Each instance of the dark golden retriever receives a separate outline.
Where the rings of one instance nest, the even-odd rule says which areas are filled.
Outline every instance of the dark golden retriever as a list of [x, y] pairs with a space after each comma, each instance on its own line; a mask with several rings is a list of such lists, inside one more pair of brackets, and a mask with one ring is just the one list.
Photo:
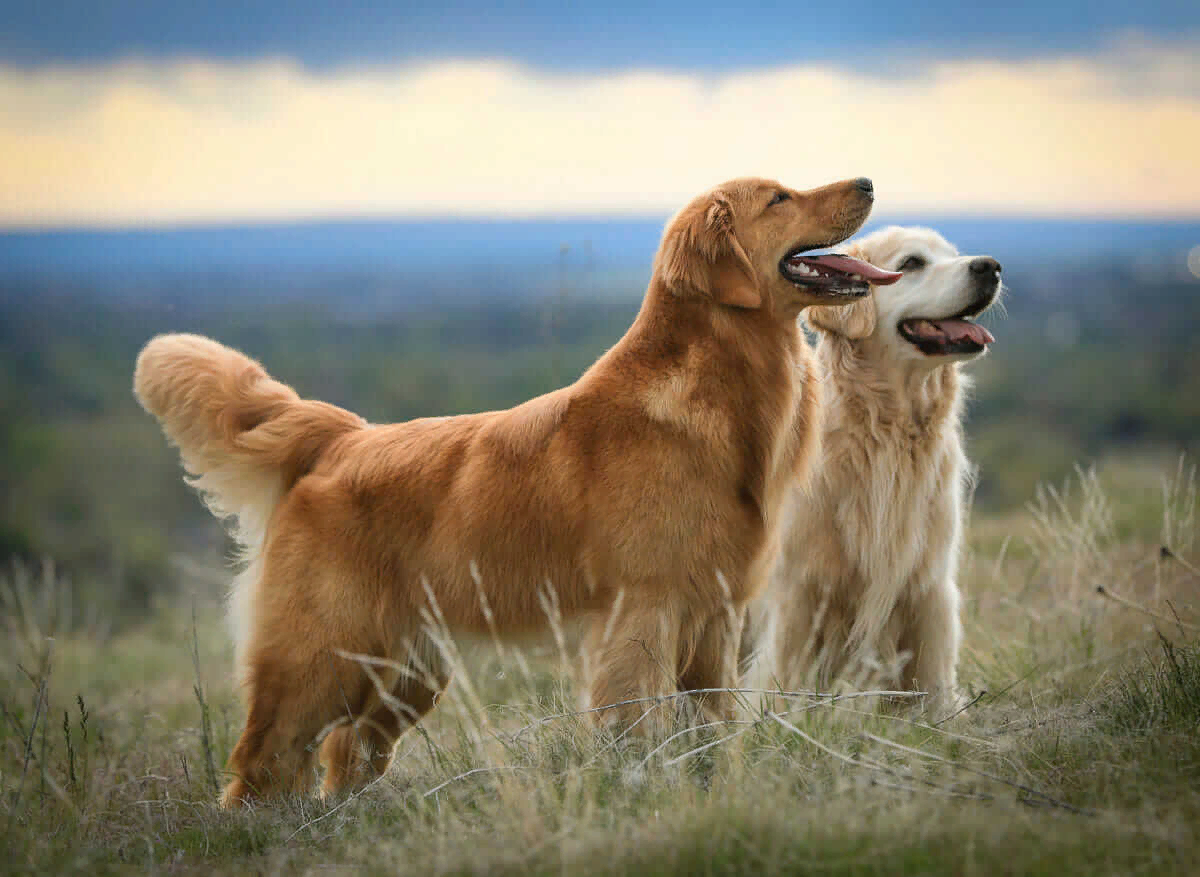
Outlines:
[[[839, 242], [859, 228], [873, 204], [870, 181], [852, 180], [801, 192], [764, 179], [740, 179], [719, 186], [691, 202], [667, 226], [641, 310], [628, 333], [574, 384], [505, 411], [377, 425], [326, 403], [304, 400], [249, 358], [210, 339], [189, 335], [158, 336], [140, 353], [135, 376], [136, 398], [159, 420], [215, 514], [235, 517], [247, 564], [235, 583], [232, 609], [248, 706], [247, 724], [231, 756], [223, 803], [305, 789], [313, 779], [312, 744], [330, 723], [345, 719], [319, 746], [328, 793], [385, 770], [396, 738], [432, 707], [450, 675], [435, 631], [517, 634], [547, 627], [547, 606], [585, 623], [582, 656], [593, 706], [672, 692], [733, 686], [743, 606], [767, 582], [780, 503], [811, 454], [818, 400], [796, 315], [809, 304], [848, 303], [867, 292], [871, 266], [835, 255], [800, 255]], [[383, 690], [344, 651], [392, 661]], [[731, 702], [715, 694], [700, 705], [715, 716], [729, 714]], [[603, 713], [624, 722], [643, 713], [643, 704]]]

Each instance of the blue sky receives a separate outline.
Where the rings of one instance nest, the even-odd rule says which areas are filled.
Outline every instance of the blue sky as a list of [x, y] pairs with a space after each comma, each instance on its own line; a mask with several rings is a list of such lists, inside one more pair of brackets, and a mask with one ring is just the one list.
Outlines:
[[104, 62], [132, 55], [155, 58], [190, 56], [237, 61], [282, 54], [311, 67], [467, 58], [508, 58], [549, 70], [592, 71], [638, 67], [722, 71], [825, 60], [850, 66], [896, 54], [936, 55], [940, 57], [1018, 57], [1094, 50], [1119, 33], [1135, 31], [1152, 38], [1200, 32], [1200, 4], [1192, 0], [1059, 0], [977, 3], [961, 0], [903, 3], [761, 3], [633, 2], [571, 3], [554, 0], [504, 4], [453, 0], [390, 3], [362, 0], [327, 3], [292, 0], [29, 0], [5, 4], [0, 35], [0, 61], [27, 67], [52, 63]]
[[745, 174], [772, 177], [801, 188], [859, 175], [874, 177], [881, 213], [1157, 218], [1200, 217], [1200, 4], [1197, 0], [883, 3], [763, 4], [533, 2], [502, 7], [458, 0], [412, 4], [243, 0], [69, 0], [9, 0], [0, 14], [0, 229], [149, 226], [354, 217], [662, 215], [718, 181]]

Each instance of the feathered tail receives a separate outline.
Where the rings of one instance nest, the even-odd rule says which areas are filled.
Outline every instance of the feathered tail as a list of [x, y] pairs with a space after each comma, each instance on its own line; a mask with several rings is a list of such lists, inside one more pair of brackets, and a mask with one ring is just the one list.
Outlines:
[[169, 441], [179, 448], [185, 469], [211, 511], [220, 518], [237, 517], [236, 539], [251, 552], [261, 546], [268, 521], [277, 503], [292, 485], [311, 468], [323, 449], [337, 436], [366, 427], [361, 417], [327, 403], [301, 399], [292, 388], [271, 378], [259, 363], [210, 339], [198, 335], [173, 334], [154, 337], [139, 354], [134, 375], [134, 393], [141, 405], [158, 419]]

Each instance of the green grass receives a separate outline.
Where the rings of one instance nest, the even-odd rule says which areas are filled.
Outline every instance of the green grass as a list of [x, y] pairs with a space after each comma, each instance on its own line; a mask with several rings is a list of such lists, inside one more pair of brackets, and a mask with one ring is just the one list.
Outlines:
[[2, 619], [8, 624], [0, 657], [0, 873], [103, 873], [135, 869], [187, 874], [316, 874], [341, 865], [346, 873], [685, 874], [784, 873], [853, 874], [1191, 874], [1200, 860], [1200, 575], [1196, 570], [1195, 473], [1181, 469], [1082, 472], [1069, 488], [1044, 493], [1025, 514], [974, 522], [963, 566], [967, 635], [960, 672], [975, 704], [947, 721], [910, 712], [879, 713], [869, 698], [792, 698], [774, 714], [752, 697], [738, 722], [680, 730], [674, 739], [612, 738], [575, 713], [573, 672], [550, 650], [527, 649], [523, 659], [470, 649], [443, 704], [421, 729], [402, 738], [392, 771], [360, 794], [329, 805], [307, 800], [231, 814], [215, 809], [216, 782], [243, 715], [230, 678], [231, 651], [220, 620], [217, 577], [195, 565], [177, 564], [174, 599], [141, 624], [110, 634], [101, 622], [56, 609], [71, 591], [35, 570], [13, 570], [5, 579]]

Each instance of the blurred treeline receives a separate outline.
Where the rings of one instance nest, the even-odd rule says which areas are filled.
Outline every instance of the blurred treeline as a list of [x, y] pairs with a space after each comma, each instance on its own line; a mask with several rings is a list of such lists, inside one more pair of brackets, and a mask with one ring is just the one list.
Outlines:
[[[334, 274], [306, 285], [304, 294], [272, 295], [271, 278], [139, 278], [134, 294], [118, 280], [0, 279], [0, 562], [49, 559], [120, 617], [132, 617], [159, 595], [171, 594], [172, 557], [223, 551], [219, 529], [182, 481], [177, 456], [131, 396], [131, 371], [138, 348], [157, 331], [203, 332], [249, 353], [303, 394], [350, 407], [374, 422], [505, 407], [572, 380], [629, 326], [642, 291], [631, 288], [584, 296], [567, 293], [456, 296], [409, 286], [387, 308], [357, 308], [344, 291], [355, 284]], [[977, 379], [968, 428], [972, 457], [981, 467], [976, 503], [983, 511], [1003, 511], [1030, 499], [1037, 481], [1058, 481], [1076, 461], [1121, 454], [1175, 454], [1200, 450], [1200, 349], [1192, 337], [1200, 323], [1200, 286], [1185, 279], [1146, 281], [1117, 269], [1074, 269], [1072, 273], [1008, 274], [1007, 314], [984, 318], [999, 339], [991, 354], [971, 368]]]

